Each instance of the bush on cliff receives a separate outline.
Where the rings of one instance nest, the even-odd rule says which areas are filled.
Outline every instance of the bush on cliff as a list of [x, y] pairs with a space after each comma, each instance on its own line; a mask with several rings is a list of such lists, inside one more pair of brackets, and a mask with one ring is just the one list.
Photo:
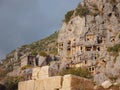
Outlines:
[[117, 44], [111, 47], [108, 47], [107, 51], [112, 53], [114, 56], [118, 56], [120, 54], [118, 54], [120, 51], [120, 44]]
[[29, 68], [33, 68], [33, 66], [31, 65], [28, 65], [21, 67], [21, 70], [24, 70]]
[[64, 20], [67, 24], [69, 22], [74, 12], [74, 10], [72, 10], [68, 12], [67, 13], [65, 16], [65, 20]]
[[6, 90], [18, 90], [18, 82], [22, 80], [23, 77], [19, 76], [20, 77], [9, 77], [9, 76], [5, 78], [5, 83], [4, 84], [6, 88]]
[[85, 16], [89, 14], [89, 10], [88, 7], [79, 5], [79, 6], [76, 10], [76, 11], [75, 15], [78, 16], [79, 15], [81, 17]]
[[90, 79], [88, 78], [92, 78], [92, 76], [90, 72], [85, 68], [69, 68], [71, 69], [62, 70], [60, 73], [60, 75], [65, 76], [63, 75], [70, 74], [82, 77]]
[[39, 54], [40, 56], [47, 57], [48, 55], [45, 51], [41, 51]]

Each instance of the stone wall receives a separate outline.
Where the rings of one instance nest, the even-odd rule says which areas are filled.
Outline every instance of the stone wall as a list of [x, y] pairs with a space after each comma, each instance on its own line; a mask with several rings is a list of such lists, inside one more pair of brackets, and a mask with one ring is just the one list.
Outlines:
[[30, 80], [28, 81], [20, 82], [18, 85], [19, 89], [18, 87], [18, 90], [34, 90], [34, 86], [35, 82], [34, 80]]
[[88, 90], [93, 90], [93, 88], [94, 86], [92, 81], [76, 76], [72, 75], [66, 75], [64, 76], [57, 76], [45, 78], [44, 79], [32, 80], [20, 82], [19, 83], [18, 88], [19, 86], [18, 90], [83, 90], [81, 89]]
[[102, 87], [98, 87], [94, 86], [94, 83], [90, 80], [76, 76], [72, 75], [67, 75], [63, 76], [57, 76], [45, 78], [43, 80], [43, 78], [36, 80], [32, 80], [20, 82], [19, 81], [18, 90], [119, 90], [119, 87], [117, 86], [112, 86], [109, 88], [105, 89]]

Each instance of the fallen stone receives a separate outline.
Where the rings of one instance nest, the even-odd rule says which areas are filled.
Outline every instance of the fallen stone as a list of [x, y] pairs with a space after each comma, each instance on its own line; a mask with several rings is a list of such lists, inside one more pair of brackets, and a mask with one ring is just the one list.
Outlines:
[[112, 83], [110, 81], [106, 81], [102, 83], [102, 87], [105, 88], [105, 89], [110, 87], [111, 85], [112, 87]]

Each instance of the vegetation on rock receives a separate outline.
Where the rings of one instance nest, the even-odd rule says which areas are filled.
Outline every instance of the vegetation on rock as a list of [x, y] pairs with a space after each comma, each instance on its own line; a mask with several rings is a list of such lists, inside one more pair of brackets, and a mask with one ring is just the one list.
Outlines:
[[85, 68], [69, 68], [71, 69], [62, 70], [60, 73], [60, 75], [64, 76], [64, 75], [68, 74], [72, 74], [78, 76], [90, 79], [91, 77], [92, 79], [92, 76], [90, 72]]
[[76, 11], [75, 15], [78, 16], [79, 15], [81, 17], [85, 16], [89, 14], [89, 10], [88, 7], [79, 5], [79, 6], [80, 7], [76, 8]]
[[19, 76], [20, 77], [6, 77], [5, 80], [5, 84], [4, 84], [6, 88], [6, 90], [18, 90], [18, 82], [22, 80], [23, 77]]
[[64, 22], [65, 21], [67, 24], [69, 22], [75, 11], [75, 17], [76, 16], [80, 16], [81, 17], [85, 16], [89, 14], [89, 10], [87, 6], [83, 6], [79, 5], [78, 6], [74, 12], [74, 10], [72, 10], [66, 13], [65, 18]]
[[[39, 52], [43, 51], [49, 53], [55, 48], [56, 49], [57, 48], [57, 44], [58, 32], [57, 31], [48, 37], [36, 42], [32, 43], [31, 45], [27, 46], [32, 53], [33, 51], [33, 54], [37, 54], [35, 53], [39, 54]], [[53, 54], [54, 54], [54, 53], [53, 52]]]
[[34, 67], [31, 65], [27, 65], [22, 67], [21, 66], [21, 70], [25, 70], [26, 69]]
[[39, 53], [40, 56], [47, 57], [48, 55], [46, 52], [42, 51]]
[[107, 51], [112, 53], [114, 56], [118, 56], [119, 54], [120, 48], [120, 44], [117, 44], [111, 47], [108, 47]]
[[65, 16], [65, 20], [64, 20], [67, 24], [69, 22], [74, 12], [74, 10], [72, 10], [68, 12], [67, 13]]
[[[44, 52], [48, 54], [56, 55], [58, 53], [57, 48], [57, 43], [58, 35], [58, 31], [55, 31], [53, 34], [43, 39], [33, 43], [29, 45], [24, 45], [19, 48], [18, 49], [18, 56], [19, 60], [17, 61], [20, 67], [20, 57], [26, 54], [26, 53], [30, 53], [31, 51], [31, 55], [35, 55], [35, 56], [41, 52]], [[14, 65], [14, 61], [12, 62], [10, 61], [11, 59], [14, 60], [14, 55], [16, 50], [13, 51], [7, 55], [6, 56], [6, 57], [3, 61], [2, 65], [0, 65], [1, 68], [6, 68], [6, 70], [10, 72], [11, 71], [13, 70]]]

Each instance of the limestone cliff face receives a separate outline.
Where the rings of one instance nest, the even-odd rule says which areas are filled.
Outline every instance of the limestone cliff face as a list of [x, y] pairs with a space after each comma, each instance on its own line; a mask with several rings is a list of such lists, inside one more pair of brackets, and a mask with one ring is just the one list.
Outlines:
[[75, 10], [74, 9], [71, 16], [70, 14], [68, 19], [67, 17], [67, 13], [65, 19], [67, 18], [67, 22], [63, 22], [63, 24], [59, 34], [58, 40], [58, 44], [59, 56], [60, 56], [62, 61], [64, 61], [68, 62], [69, 65], [74, 64], [74, 65], [79, 64], [79, 67], [87, 67], [92, 73], [93, 71], [95, 81], [99, 84], [108, 79], [115, 78], [116, 81], [120, 82], [119, 78], [120, 70], [119, 63], [120, 65], [120, 55], [114, 55], [109, 52], [108, 53], [108, 48], [120, 44], [120, 0], [85, 0], [81, 2]]

